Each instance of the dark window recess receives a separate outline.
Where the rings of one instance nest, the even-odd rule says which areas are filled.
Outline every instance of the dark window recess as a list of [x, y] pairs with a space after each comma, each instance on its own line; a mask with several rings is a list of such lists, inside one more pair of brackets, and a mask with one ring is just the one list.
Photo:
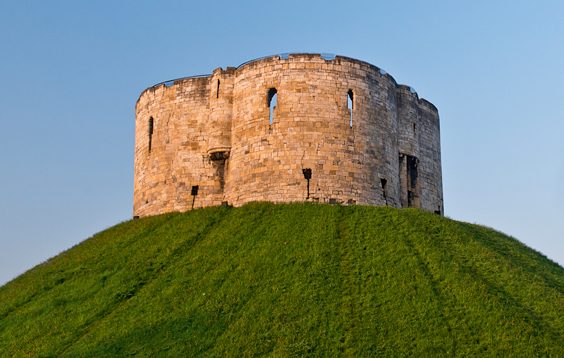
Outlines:
[[272, 125], [274, 120], [274, 111], [277, 105], [277, 92], [276, 88], [271, 88], [268, 90], [267, 99], [267, 106], [269, 109], [269, 125]]
[[229, 151], [221, 151], [219, 152], [214, 152], [210, 154], [210, 158], [212, 163], [216, 170], [216, 177], [219, 181], [220, 191], [223, 192], [225, 185], [225, 178], [226, 162], [229, 157]]
[[153, 117], [150, 117], [148, 123], [148, 151], [151, 152], [152, 146], [152, 139], [154, 128], [154, 121]]
[[402, 194], [400, 198], [402, 207], [420, 207], [420, 202], [419, 197], [420, 193], [420, 189], [418, 181], [418, 165], [419, 161], [417, 157], [406, 154], [400, 153], [399, 159], [400, 169], [400, 185]]
[[418, 160], [416, 157], [407, 155], [407, 164], [408, 168], [407, 168], [409, 180], [409, 184], [410, 188], [415, 190], [417, 186], [418, 172], [417, 168]]
[[416, 123], [413, 123], [413, 131], [415, 135], [416, 127]]
[[349, 113], [349, 127], [352, 128], [353, 124], [353, 119], [354, 99], [354, 95], [352, 90], [350, 88], [349, 91], [347, 93], [347, 106]]
[[229, 152], [225, 151], [222, 151], [218, 152], [214, 152], [210, 154], [210, 159], [213, 161], [220, 161], [225, 160], [229, 158]]
[[439, 205], [437, 210], [434, 211], [435, 214], [440, 215], [441, 215], [441, 206]]
[[191, 194], [193, 197], [192, 205], [192, 209], [194, 208], [195, 200], [196, 196], [198, 195], [199, 187], [200, 186], [196, 185], [191, 187]]
[[410, 190], [408, 190], [407, 195], [408, 203], [408, 207], [413, 207], [415, 196], [414, 198], [414, 193]]
[[383, 178], [380, 178], [380, 180], [383, 196], [385, 204], [387, 205], [387, 192], [386, 190], [387, 180]]
[[218, 78], [217, 82], [216, 97], [217, 98], [219, 98], [220, 88], [220, 81]]
[[306, 199], [309, 199], [310, 197], [310, 180], [312, 176], [312, 172], [311, 168], [305, 168], [302, 170], [305, 180], [306, 178], [307, 184], [307, 195]]
[[221, 192], [225, 191], [224, 190], [225, 184], [225, 170], [226, 162], [225, 160], [221, 160], [214, 163], [216, 166], [216, 174], [219, 180], [220, 188]]
[[329, 204], [337, 204], [337, 199], [333, 198], [330, 198], [329, 200]]

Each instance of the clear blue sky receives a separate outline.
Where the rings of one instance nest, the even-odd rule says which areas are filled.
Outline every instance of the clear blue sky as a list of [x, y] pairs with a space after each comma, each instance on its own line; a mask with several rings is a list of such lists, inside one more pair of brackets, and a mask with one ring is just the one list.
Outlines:
[[285, 52], [329, 52], [361, 59], [385, 69], [399, 82], [410, 85], [439, 108], [441, 119], [445, 212], [451, 218], [490, 226], [511, 235], [563, 265], [564, 261], [564, 16], [564, 2], [558, 1], [274, 1], [45, 1], [3, 0], [0, 4], [0, 116], [0, 284], [107, 227], [132, 217], [134, 122], [134, 106], [140, 91], [152, 84], [177, 77], [209, 73], [216, 67], [234, 66], [256, 57]]

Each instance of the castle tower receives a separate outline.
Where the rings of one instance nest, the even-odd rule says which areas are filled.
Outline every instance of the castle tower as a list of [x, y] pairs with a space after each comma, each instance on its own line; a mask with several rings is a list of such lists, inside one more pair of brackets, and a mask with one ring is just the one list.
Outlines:
[[231, 129], [233, 96], [233, 87], [235, 68], [231, 67], [224, 71], [220, 68], [216, 69], [211, 76], [211, 86], [209, 102], [209, 124], [208, 153], [212, 157], [223, 158], [227, 158], [231, 149]]
[[207, 153], [214, 169], [218, 184], [215, 189], [216, 193], [221, 196], [221, 200], [223, 203], [226, 178], [226, 171], [228, 166], [231, 149], [231, 133], [232, 117], [233, 95], [233, 88], [235, 69], [231, 67], [224, 71], [220, 68], [216, 69], [211, 76], [210, 87], [208, 127], [208, 138]]
[[438, 111], [432, 104], [422, 99], [408, 86], [398, 85], [390, 75], [368, 63], [345, 57], [314, 54], [291, 54], [268, 57], [248, 62], [236, 68], [217, 69], [209, 76], [189, 77], [156, 85], [144, 91], [138, 101], [136, 111], [136, 131], [134, 215], [141, 216], [227, 203], [238, 206], [251, 201], [292, 202], [308, 201], [326, 203], [380, 205], [399, 207], [417, 207], [443, 214]]

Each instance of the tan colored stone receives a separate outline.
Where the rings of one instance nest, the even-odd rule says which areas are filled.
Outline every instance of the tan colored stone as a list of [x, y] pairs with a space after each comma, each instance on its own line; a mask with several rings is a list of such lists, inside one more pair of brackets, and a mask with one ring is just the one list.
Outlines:
[[[382, 75], [378, 68], [365, 62], [338, 56], [333, 60], [326, 60], [315, 54], [295, 54], [284, 60], [274, 56], [246, 63], [237, 68], [217, 69], [210, 76], [185, 78], [147, 88], [141, 95], [136, 105], [134, 216], [143, 216], [207, 206], [219, 205], [225, 202], [238, 206], [250, 201], [295, 202], [304, 201], [419, 207], [443, 214], [439, 121], [437, 109], [405, 85], [398, 85], [390, 75]], [[273, 124], [269, 124], [268, 90], [276, 87], [278, 99]], [[312, 168], [309, 199], [303, 172], [304, 168]], [[352, 129], [347, 101], [349, 89], [353, 91]], [[153, 134], [149, 135], [149, 118], [153, 118]], [[196, 198], [191, 195], [193, 186], [199, 186]]]

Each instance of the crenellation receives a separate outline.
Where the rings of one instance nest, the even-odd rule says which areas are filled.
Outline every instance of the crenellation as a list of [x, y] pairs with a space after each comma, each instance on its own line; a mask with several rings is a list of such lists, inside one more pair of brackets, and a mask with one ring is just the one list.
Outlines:
[[[399, 85], [389, 74], [377, 67], [362, 61], [340, 56], [323, 57], [318, 54], [289, 54], [269, 57], [247, 62], [238, 67], [216, 68], [211, 75], [184, 78], [155, 85], [142, 93], [136, 105], [134, 216], [142, 216], [227, 203], [238, 206], [250, 201], [294, 202], [305, 201], [328, 203], [403, 206], [414, 206], [443, 214], [439, 117], [435, 106], [418, 96], [409, 86]], [[304, 171], [305, 167], [311, 170], [309, 196]], [[269, 89], [276, 89], [277, 101], [270, 105]], [[149, 135], [148, 118], [153, 118], [153, 132]]]

